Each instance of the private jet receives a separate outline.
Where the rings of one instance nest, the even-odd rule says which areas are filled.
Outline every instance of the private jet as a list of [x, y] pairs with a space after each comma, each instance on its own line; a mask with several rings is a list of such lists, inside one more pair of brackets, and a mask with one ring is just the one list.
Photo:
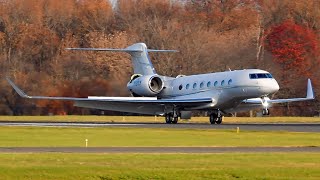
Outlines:
[[110, 97], [90, 96], [86, 98], [66, 97], [30, 96], [25, 93], [7, 77], [7, 81], [21, 97], [31, 99], [38, 99], [72, 101], [74, 102], [74, 106], [88, 108], [153, 115], [158, 115], [165, 116], [165, 122], [169, 124], [176, 124], [179, 119], [190, 119], [193, 111], [206, 111], [209, 115], [209, 120], [211, 124], [221, 124], [224, 115], [232, 113], [241, 112], [261, 108], [263, 115], [270, 115], [269, 107], [275, 103], [285, 103], [289, 102], [313, 100], [314, 96], [310, 78], [307, 81], [307, 95], [303, 98], [279, 99], [271, 99], [267, 97], [279, 90], [279, 86], [277, 82], [269, 72], [258, 69], [248, 69], [192, 75], [184, 76], [170, 77], [157, 74], [150, 60], [148, 53], [157, 52], [178, 52], [174, 50], [162, 50], [148, 49], [145, 43], [136, 43], [124, 49], [92, 48], [67, 48], [68, 50], [93, 51], [109, 51], [124, 52], [131, 55], [134, 73], [127, 85], [127, 87], [133, 97]]

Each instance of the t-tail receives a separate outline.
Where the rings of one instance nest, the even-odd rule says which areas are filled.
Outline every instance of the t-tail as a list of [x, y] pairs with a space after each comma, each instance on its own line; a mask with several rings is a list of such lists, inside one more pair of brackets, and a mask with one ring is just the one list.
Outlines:
[[136, 43], [124, 49], [119, 49], [99, 48], [67, 48], [67, 50], [73, 50], [92, 51], [110, 51], [121, 52], [125, 52], [131, 55], [132, 62], [133, 64], [134, 74], [147, 75], [157, 74], [156, 73], [155, 69], [153, 66], [148, 54], [148, 52], [178, 52], [175, 50], [161, 50], [147, 49], [147, 48], [146, 44], [142, 43]]

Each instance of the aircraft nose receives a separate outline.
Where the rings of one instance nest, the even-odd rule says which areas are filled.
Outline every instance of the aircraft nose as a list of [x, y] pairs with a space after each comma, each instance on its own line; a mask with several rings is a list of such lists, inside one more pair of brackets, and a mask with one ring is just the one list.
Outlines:
[[271, 83], [270, 89], [271, 93], [275, 93], [275, 92], [279, 91], [280, 88], [279, 85], [275, 79], [273, 83]]
[[259, 88], [261, 88], [260, 91], [265, 95], [272, 94], [278, 91], [279, 90], [279, 86], [276, 80], [272, 79], [273, 80], [269, 79], [271, 80], [261, 82], [260, 84], [263, 85]]

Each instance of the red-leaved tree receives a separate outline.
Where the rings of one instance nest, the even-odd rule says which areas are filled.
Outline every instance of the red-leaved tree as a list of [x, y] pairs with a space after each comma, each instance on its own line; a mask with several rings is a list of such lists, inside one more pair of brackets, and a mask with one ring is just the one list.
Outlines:
[[268, 34], [266, 38], [266, 48], [272, 53], [274, 62], [279, 64], [281, 68], [282, 72], [282, 80], [284, 84], [287, 84], [290, 78], [284, 78], [290, 74], [296, 74], [300, 76], [310, 76], [310, 71], [316, 60], [317, 46], [317, 38], [316, 33], [309, 29], [303, 26], [296, 24], [292, 21], [288, 20], [278, 25], [271, 27]]

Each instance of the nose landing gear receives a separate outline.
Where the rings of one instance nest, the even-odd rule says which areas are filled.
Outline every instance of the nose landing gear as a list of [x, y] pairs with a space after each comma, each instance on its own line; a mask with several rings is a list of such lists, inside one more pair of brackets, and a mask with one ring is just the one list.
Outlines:
[[264, 108], [262, 111], [262, 115], [270, 115], [270, 112], [268, 108]]
[[268, 102], [269, 98], [268, 97], [264, 97], [262, 98], [261, 99], [262, 104], [263, 108], [262, 111], [262, 115], [270, 115], [270, 112], [268, 108], [269, 106]]

